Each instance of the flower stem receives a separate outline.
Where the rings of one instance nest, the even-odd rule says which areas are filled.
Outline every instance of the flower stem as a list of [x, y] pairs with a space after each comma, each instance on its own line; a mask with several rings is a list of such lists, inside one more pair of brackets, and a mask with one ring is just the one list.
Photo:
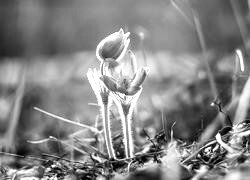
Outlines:
[[103, 120], [103, 125], [104, 135], [106, 146], [108, 152], [109, 158], [112, 158], [116, 159], [115, 153], [113, 147], [111, 132], [110, 117], [109, 111], [108, 104], [104, 104], [103, 102], [101, 109]]
[[131, 158], [133, 157], [133, 153], [134, 149], [133, 142], [132, 131], [131, 126], [132, 112], [129, 112], [134, 110], [132, 109], [131, 108], [131, 104], [121, 104], [123, 112], [123, 114], [121, 116], [122, 123], [123, 129], [124, 140], [125, 152], [126, 158]]
[[117, 105], [121, 120], [122, 124], [123, 132], [123, 140], [125, 148], [125, 152], [126, 158], [132, 158], [134, 155], [134, 145], [132, 133], [131, 123], [133, 115], [134, 110], [139, 97], [142, 91], [142, 87], [134, 96], [126, 96], [125, 101], [118, 98], [121, 98], [119, 97], [113, 97], [113, 99], [116, 104]]

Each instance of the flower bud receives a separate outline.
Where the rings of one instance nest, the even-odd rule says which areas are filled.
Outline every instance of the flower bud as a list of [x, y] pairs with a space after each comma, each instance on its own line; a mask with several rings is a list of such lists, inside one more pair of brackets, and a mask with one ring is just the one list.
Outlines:
[[118, 61], [124, 56], [126, 51], [127, 51], [130, 40], [128, 37], [129, 37], [130, 33], [128, 32], [124, 34], [124, 33], [123, 29], [120, 29], [119, 31], [112, 34], [103, 39], [97, 46], [96, 53], [97, 58], [101, 61], [106, 61], [106, 59], [110, 59], [110, 58], [115, 60]]
[[134, 54], [131, 50], [128, 50], [123, 59], [121, 62], [122, 70], [122, 75], [124, 76], [128, 76], [132, 78], [130, 79], [132, 79], [137, 70], [137, 62], [136, 58]]
[[110, 91], [115, 91], [113, 92], [117, 91], [117, 88], [116, 81], [112, 78], [108, 76], [104, 75], [100, 77], [100, 78], [106, 86]]
[[137, 62], [136, 58], [134, 54], [130, 49], [128, 52], [129, 53], [131, 66], [132, 72], [133, 74], [136, 73], [137, 67]]
[[129, 95], [133, 95], [141, 89], [141, 86], [145, 79], [148, 73], [149, 69], [144, 67], [145, 68], [140, 68], [135, 75], [127, 91]]

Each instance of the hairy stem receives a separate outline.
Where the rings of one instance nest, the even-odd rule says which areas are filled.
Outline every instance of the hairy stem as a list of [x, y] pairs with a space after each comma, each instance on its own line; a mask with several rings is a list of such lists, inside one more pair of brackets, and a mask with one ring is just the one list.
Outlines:
[[133, 153], [134, 149], [133, 142], [132, 132], [131, 125], [132, 113], [134, 112], [129, 112], [134, 110], [131, 108], [131, 104], [121, 104], [123, 112], [123, 115], [121, 115], [122, 124], [123, 128], [124, 141], [125, 151], [126, 158], [130, 158], [133, 157]]
[[104, 135], [106, 146], [108, 152], [109, 158], [113, 158], [116, 159], [115, 152], [113, 148], [112, 138], [111, 133], [110, 116], [109, 111], [108, 104], [103, 104], [101, 108], [102, 115], [103, 119], [103, 125]]
[[133, 113], [135, 109], [138, 99], [142, 91], [142, 89], [135, 95], [134, 95], [133, 99], [128, 103], [121, 102], [121, 103], [116, 105], [118, 105], [119, 112], [121, 117], [123, 130], [124, 140], [125, 150], [126, 158], [132, 158], [134, 155], [134, 150], [133, 133], [131, 126], [132, 122], [131, 122], [133, 117]]

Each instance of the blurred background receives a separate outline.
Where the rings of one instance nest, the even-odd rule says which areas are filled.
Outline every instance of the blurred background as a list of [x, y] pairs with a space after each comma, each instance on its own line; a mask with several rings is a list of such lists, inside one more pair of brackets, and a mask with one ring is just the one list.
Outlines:
[[[150, 69], [150, 73], [145, 83], [143, 92], [138, 103], [138, 110], [135, 122], [137, 128], [135, 133], [140, 133], [140, 129], [146, 128], [152, 137], [157, 131], [162, 130], [165, 123], [168, 134], [174, 122], [176, 123], [173, 129], [175, 137], [190, 142], [197, 140], [203, 130], [211, 123], [218, 113], [216, 107], [209, 106], [215, 98], [211, 92], [204, 58], [209, 62], [218, 90], [217, 98], [221, 100], [223, 108], [230, 101], [232, 94], [232, 87], [235, 63], [235, 50], [238, 48], [242, 50], [245, 64], [244, 76], [238, 78], [237, 90], [240, 92], [248, 76], [249, 24], [250, 20], [249, 7], [249, 2], [245, 0], [240, 1], [216, 0], [203, 1], [197, 0], [153, 0], [70, 0], [0, 0], [0, 7], [0, 140], [2, 149], [20, 154], [38, 154], [49, 147], [27, 143], [27, 140], [38, 140], [52, 136], [63, 139], [80, 128], [61, 122], [34, 110], [35, 106], [60, 116], [92, 126], [99, 111], [97, 107], [87, 104], [96, 102], [95, 97], [87, 80], [86, 73], [89, 67], [98, 67], [98, 62], [95, 56], [96, 45], [106, 36], [122, 28], [131, 32], [131, 43], [130, 47], [135, 53], [141, 66], [147, 65]], [[202, 54], [200, 40], [193, 19], [193, 11], [198, 19], [206, 46]], [[113, 128], [117, 129], [119, 121], [113, 123]], [[233, 116], [234, 108], [228, 114]]]
[[[154, 1], [146, 0], [140, 0], [136, 1], [132, 0], [121, 1], [109, 0], [100, 1], [96, 0], [76, 0], [70, 1], [64, 0], [57, 0], [53, 1], [45, 0], [40, 1], [28, 0], [23, 1], [15, 0], [8, 1], [4, 0], [1, 3], [0, 19], [1, 25], [1, 31], [0, 40], [1, 42], [0, 57], [18, 57], [26, 55], [48, 55], [65, 54], [77, 52], [85, 50], [93, 50], [102, 37], [122, 27], [132, 32], [132, 44], [133, 48], [138, 48], [139, 38], [137, 35], [139, 31], [144, 32], [147, 38], [144, 42], [150, 51], [158, 51], [160, 50], [176, 52], [190, 52], [199, 51], [200, 47], [198, 42], [196, 33], [179, 11], [169, 0], [158, 0]], [[191, 0], [189, 3], [197, 12], [205, 32], [205, 37], [209, 48], [214, 48], [222, 50], [231, 50], [242, 43], [238, 27], [231, 6], [230, 1], [224, 0], [217, 2], [216, 0], [206, 1]], [[246, 0], [236, 2], [244, 18], [248, 18], [248, 5]], [[187, 1], [181, 0], [176, 2], [184, 13], [188, 12], [188, 7], [185, 7]]]

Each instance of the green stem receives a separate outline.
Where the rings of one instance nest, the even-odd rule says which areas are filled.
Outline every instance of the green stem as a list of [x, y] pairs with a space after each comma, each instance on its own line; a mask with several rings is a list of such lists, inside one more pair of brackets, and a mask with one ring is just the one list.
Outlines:
[[111, 132], [110, 117], [109, 111], [108, 104], [103, 104], [101, 108], [103, 120], [103, 125], [104, 135], [106, 146], [108, 152], [109, 158], [113, 158], [116, 159], [115, 153], [113, 147]]

